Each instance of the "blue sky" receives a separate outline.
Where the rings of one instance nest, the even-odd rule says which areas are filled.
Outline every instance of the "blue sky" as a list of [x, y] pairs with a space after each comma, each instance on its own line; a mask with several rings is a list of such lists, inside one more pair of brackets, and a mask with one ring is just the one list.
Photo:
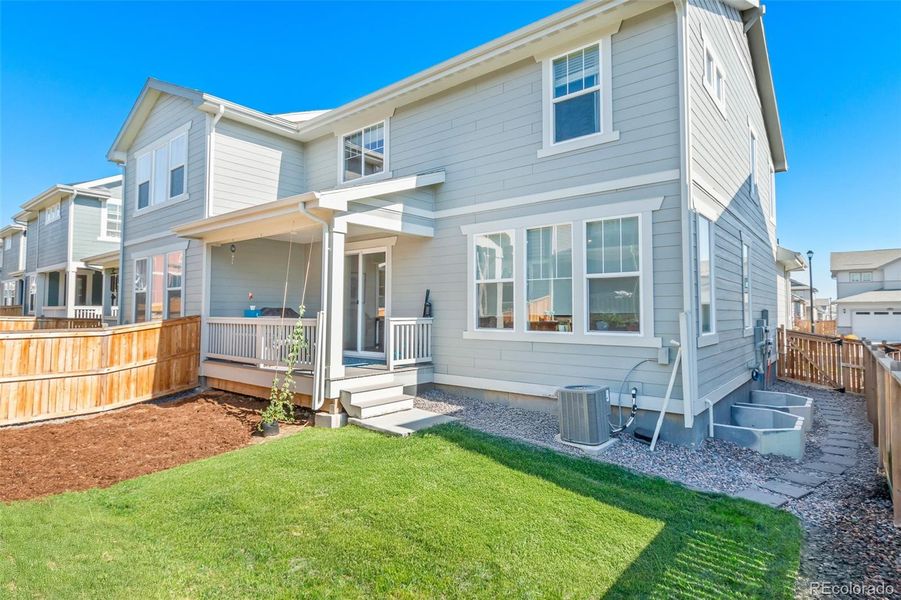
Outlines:
[[[146, 3], [0, 3], [0, 219], [5, 223], [21, 203], [55, 183], [113, 175], [118, 171], [104, 156], [147, 76], [152, 76], [195, 88], [271, 113], [334, 107], [570, 5], [572, 2], [350, 3]], [[766, 27], [790, 170], [777, 177], [780, 243], [798, 251], [814, 250], [815, 286], [834, 296], [828, 270], [829, 251], [901, 246], [901, 2], [805, 2], [778, 0], [767, 3]]]

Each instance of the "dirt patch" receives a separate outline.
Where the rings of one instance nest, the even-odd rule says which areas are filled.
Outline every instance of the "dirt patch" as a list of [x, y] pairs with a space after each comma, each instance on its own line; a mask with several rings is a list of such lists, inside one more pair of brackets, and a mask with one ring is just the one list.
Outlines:
[[[239, 448], [263, 439], [255, 434], [263, 401], [235, 394], [213, 391], [175, 402], [161, 405], [144, 404], [113, 412], [56, 423], [48, 423], [25, 427], [0, 429], [0, 501], [20, 500], [56, 493], [108, 486], [120, 481]], [[284, 436], [308, 424], [303, 421], [297, 425], [282, 427]]]

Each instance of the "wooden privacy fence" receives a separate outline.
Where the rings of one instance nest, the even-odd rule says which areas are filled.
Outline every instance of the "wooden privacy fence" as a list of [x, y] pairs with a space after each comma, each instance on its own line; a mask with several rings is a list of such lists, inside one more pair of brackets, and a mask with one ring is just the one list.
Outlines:
[[23, 309], [22, 305], [5, 305], [0, 307], [0, 316], [19, 316], [23, 315]]
[[98, 328], [102, 327], [102, 319], [94, 318], [39, 317], [17, 316], [0, 316], [0, 332], [7, 331], [23, 331], [57, 329], [83, 329]]
[[865, 352], [864, 358], [866, 378], [865, 393], [868, 417], [873, 426], [873, 435], [874, 445], [878, 448], [880, 465], [884, 468], [893, 500], [894, 525], [901, 528], [901, 361], [894, 360], [883, 352], [877, 344], [864, 344]]
[[200, 338], [200, 317], [193, 317], [98, 329], [0, 332], [0, 425], [91, 413], [146, 400], [195, 387], [198, 382]]
[[[819, 335], [832, 336], [836, 336], [837, 332], [837, 325], [835, 320], [826, 320], [822, 321], [817, 321], [814, 323], [815, 333]], [[795, 319], [794, 324], [794, 329], [801, 332], [810, 333], [810, 321], [803, 319]]]
[[784, 329], [779, 327], [777, 339], [779, 356], [777, 373], [779, 378], [829, 387], [840, 391], [861, 394], [864, 390], [864, 346], [861, 341], [844, 339], [839, 337], [825, 336]]

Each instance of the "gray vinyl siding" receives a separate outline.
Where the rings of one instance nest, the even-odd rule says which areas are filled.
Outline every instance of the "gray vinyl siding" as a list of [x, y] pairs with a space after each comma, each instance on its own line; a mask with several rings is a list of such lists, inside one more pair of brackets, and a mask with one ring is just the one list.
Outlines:
[[[3, 261], [1, 266], [2, 270], [0, 278], [8, 278], [10, 273], [18, 271], [22, 269], [21, 257], [21, 253], [23, 246], [24, 237], [22, 231], [6, 235], [11, 239], [11, 247], [7, 250], [3, 250]], [[6, 243], [4, 238], [0, 243]]]
[[[772, 327], [777, 323], [777, 280], [780, 276], [775, 261], [775, 221], [770, 216], [770, 207], [773, 197], [769, 167], [770, 153], [757, 91], [752, 79], [751, 60], [740, 14], [734, 9], [714, 0], [692, 0], [689, 11], [689, 82], [691, 113], [692, 172], [694, 177], [713, 189], [708, 191], [697, 185], [693, 186], [694, 198], [712, 203], [717, 195], [728, 205], [715, 222], [715, 248], [714, 252], [716, 325], [718, 343], [698, 349], [699, 395], [703, 397], [738, 377], [751, 374], [749, 366], [756, 359], [752, 336], [745, 334], [742, 318], [741, 273], [741, 241], [742, 235], [751, 247], [751, 294], [752, 322], [761, 317], [762, 310], [767, 309]], [[726, 115], [721, 113], [704, 86], [704, 38], [717, 54], [726, 78]], [[757, 195], [751, 195], [749, 150], [750, 144], [749, 122], [757, 134], [758, 148]], [[696, 243], [692, 245], [692, 264], [697, 265]]]
[[68, 231], [70, 199], [60, 201], [60, 219], [48, 224], [43, 223], [43, 217], [39, 216], [29, 223], [29, 240], [28, 253], [34, 255], [34, 264], [36, 269], [66, 263], [68, 259]]
[[[125, 170], [125, 196], [123, 233], [125, 243], [151, 236], [167, 234], [174, 226], [199, 219], [204, 217], [206, 170], [206, 114], [196, 109], [192, 103], [184, 98], [163, 94], [158, 99], [128, 152]], [[192, 123], [188, 132], [187, 163], [187, 200], [160, 204], [145, 212], [136, 213], [136, 153], [146, 146], [171, 133], [188, 122]]]
[[[397, 109], [389, 124], [389, 168], [394, 178], [443, 168], [447, 181], [435, 187], [433, 206], [436, 210], [468, 207], [535, 193], [679, 169], [678, 72], [675, 13], [671, 7], [663, 7], [622, 23], [621, 31], [612, 37], [613, 127], [621, 133], [618, 141], [544, 158], [536, 157], [543, 138], [541, 65], [533, 60], [523, 61], [429, 99]], [[644, 358], [652, 361], [641, 365], [629, 380], [642, 382], [644, 394], [663, 398], [672, 367], [656, 365], [657, 348], [467, 339], [461, 333], [467, 329], [467, 238], [460, 230], [461, 225], [663, 196], [663, 207], [653, 213], [653, 256], [641, 260], [653, 260], [654, 334], [666, 342], [679, 336], [678, 317], [682, 302], [681, 259], [681, 198], [677, 176], [669, 183], [437, 220], [434, 239], [399, 236], [392, 255], [392, 316], [421, 316], [425, 290], [431, 289], [434, 313], [433, 352], [435, 373], [549, 386], [579, 383], [599, 383], [617, 389], [629, 369]], [[337, 180], [337, 138], [329, 135], [307, 144], [307, 175], [311, 189], [334, 188]], [[423, 196], [417, 206], [428, 207], [429, 196]], [[678, 385], [673, 397], [682, 397]]]
[[[672, 367], [656, 365], [657, 349], [647, 348], [519, 341], [499, 341], [463, 338], [462, 332], [467, 329], [468, 288], [467, 255], [467, 237], [460, 232], [461, 225], [487, 219], [494, 220], [575, 209], [656, 196], [665, 197], [661, 209], [653, 212], [653, 276], [654, 315], [653, 334], [665, 340], [678, 339], [678, 316], [681, 304], [680, 196], [678, 182], [669, 184], [513, 208], [484, 215], [442, 219], [437, 224], [434, 239], [399, 236], [392, 255], [392, 316], [404, 317], [421, 315], [426, 288], [430, 290], [434, 316], [433, 347], [435, 373], [551, 386], [584, 383], [607, 385], [615, 392], [629, 369], [644, 358], [652, 361], [639, 366], [630, 381], [642, 382], [644, 395], [663, 397]], [[677, 385], [672, 396], [681, 398], [681, 387]]]
[[211, 214], [220, 214], [254, 205], [272, 201], [306, 191], [302, 147], [300, 143], [232, 121], [221, 120], [215, 128], [213, 171], [214, 192], [212, 198]]
[[[613, 127], [621, 133], [619, 141], [541, 159], [536, 154], [542, 143], [542, 83], [540, 63], [533, 60], [522, 61], [431, 98], [398, 108], [389, 125], [389, 168], [394, 178], [444, 168], [447, 178], [436, 198], [436, 209], [464, 207], [521, 195], [679, 168], [678, 70], [675, 15], [672, 7], [663, 7], [622, 23], [620, 32], [612, 36]], [[307, 145], [307, 172], [309, 188], [316, 190], [336, 187], [338, 170], [337, 136], [325, 136]]]
[[26, 254], [25, 268], [26, 272], [31, 273], [35, 271], [37, 267], [37, 253], [36, 248], [39, 236], [37, 229], [37, 219], [28, 221], [26, 225], [28, 233], [25, 250]]
[[[249, 306], [248, 293], [253, 291], [254, 297], [253, 304], [258, 308], [271, 307], [280, 308], [284, 301], [286, 306], [297, 310], [301, 302], [306, 306], [304, 317], [314, 317], [320, 306], [321, 243], [315, 242], [310, 247], [309, 240], [299, 240], [290, 247], [288, 242], [264, 239], [235, 242], [234, 262], [228, 245], [214, 246], [211, 251], [211, 281], [210, 316], [240, 317]], [[288, 281], [287, 299], [284, 299], [286, 277]]]
[[[133, 305], [134, 261], [136, 257], [152, 255], [170, 248], [175, 244], [185, 245], [186, 241], [171, 234], [171, 229], [175, 226], [203, 218], [205, 213], [206, 155], [206, 115], [195, 108], [193, 104], [184, 98], [163, 94], [156, 102], [128, 152], [124, 175], [124, 194], [122, 231], [124, 250], [123, 255], [121, 308], [124, 322], [133, 322]], [[188, 132], [187, 163], [187, 200], [159, 205], [150, 211], [136, 214], [136, 167], [135, 154], [143, 148], [188, 123], [192, 123]], [[187, 244], [183, 277], [185, 315], [201, 314], [202, 305], [202, 287], [203, 243], [191, 239]]]
[[80, 261], [85, 257], [119, 249], [119, 242], [101, 240], [102, 224], [101, 226], [103, 201], [99, 199], [77, 196], [75, 204], [75, 223], [73, 229], [73, 260]]

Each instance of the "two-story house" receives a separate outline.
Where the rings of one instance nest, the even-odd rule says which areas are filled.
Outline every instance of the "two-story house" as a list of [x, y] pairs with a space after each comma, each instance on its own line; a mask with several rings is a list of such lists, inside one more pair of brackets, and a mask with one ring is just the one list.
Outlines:
[[830, 258], [831, 276], [836, 280], [837, 332], [842, 335], [853, 334], [859, 337], [875, 340], [901, 341], [901, 249], [882, 249], [868, 251], [832, 252]]
[[760, 10], [755, 0], [601, 1], [582, 3], [332, 110], [270, 115], [199, 91], [151, 79], [143, 88], [107, 156], [124, 167], [121, 317], [125, 323], [197, 313], [203, 317], [203, 374], [210, 385], [268, 397], [274, 364], [284, 355], [286, 334], [294, 322], [281, 312], [304, 304], [310, 350], [300, 358], [308, 372], [295, 385], [320, 412], [317, 423], [341, 423], [344, 411], [361, 421], [411, 409], [402, 387], [420, 384], [440, 385], [483, 397], [553, 410], [558, 386], [591, 383], [610, 386], [612, 405], [637, 406], [639, 423], [652, 428], [660, 409], [667, 406], [663, 437], [691, 444], [705, 437], [713, 411], [725, 421], [729, 402], [747, 397], [753, 374], [770, 366], [754, 339], [759, 319], [775, 324], [777, 303], [774, 173], [787, 169]]
[[22, 274], [24, 315], [114, 319], [117, 303], [111, 292], [116, 276], [114, 271], [94, 262], [93, 256], [118, 253], [120, 241], [122, 176], [118, 175], [74, 184], [57, 184], [24, 203], [14, 220], [25, 225], [28, 240]]
[[26, 240], [26, 226], [17, 223], [13, 223], [0, 229], [0, 306], [22, 306], [24, 300], [25, 286], [24, 276]]

